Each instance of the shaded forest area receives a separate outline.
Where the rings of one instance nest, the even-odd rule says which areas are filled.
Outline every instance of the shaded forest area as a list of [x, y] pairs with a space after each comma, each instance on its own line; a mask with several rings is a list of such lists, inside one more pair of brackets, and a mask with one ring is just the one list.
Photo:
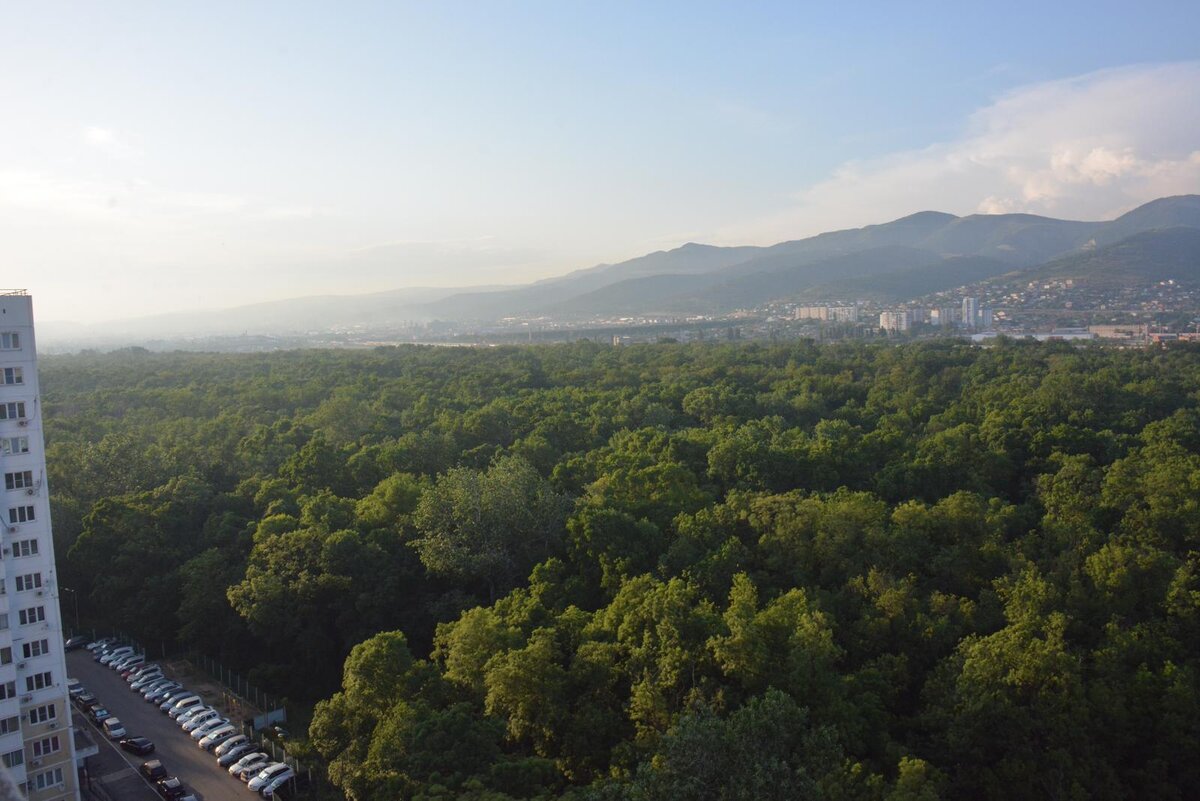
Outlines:
[[88, 622], [223, 660], [274, 692], [318, 703], [309, 737], [335, 784], [356, 801], [553, 798], [599, 801], [673, 799], [1189, 798], [1200, 781], [1200, 348], [1124, 351], [1004, 342], [988, 350], [941, 342], [898, 347], [790, 345], [388, 349], [240, 355], [120, 353], [43, 358], [41, 373], [60, 581], [78, 589]]

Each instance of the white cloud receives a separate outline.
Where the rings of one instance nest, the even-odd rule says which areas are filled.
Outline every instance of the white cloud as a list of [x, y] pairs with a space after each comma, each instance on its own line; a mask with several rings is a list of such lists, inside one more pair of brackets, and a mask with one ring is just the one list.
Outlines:
[[966, 213], [1028, 212], [1077, 219], [1106, 219], [1160, 196], [1200, 192], [1200, 62], [1127, 67], [1017, 89], [973, 114], [959, 139], [870, 161], [846, 163], [827, 179], [796, 194], [794, 205], [778, 214], [721, 231], [723, 242], [771, 242], [838, 228], [881, 222], [924, 209]]

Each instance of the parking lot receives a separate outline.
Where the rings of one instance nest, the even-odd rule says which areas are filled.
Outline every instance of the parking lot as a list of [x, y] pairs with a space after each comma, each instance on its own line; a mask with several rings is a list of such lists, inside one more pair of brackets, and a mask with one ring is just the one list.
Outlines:
[[[258, 796], [249, 792], [244, 785], [217, 765], [214, 757], [202, 749], [167, 716], [130, 689], [117, 673], [93, 661], [90, 651], [78, 650], [67, 654], [68, 674], [78, 679], [124, 724], [129, 736], [143, 735], [155, 742], [156, 752], [144, 757], [122, 752], [78, 711], [74, 711], [78, 724], [90, 728], [93, 738], [100, 741], [101, 755], [93, 759], [93, 780], [100, 780], [113, 798], [122, 801], [140, 801], [159, 797], [136, 772], [136, 767], [148, 759], [159, 759], [170, 773], [178, 776], [201, 801], [247, 801]], [[114, 755], [128, 765], [124, 770], [114, 759]]]

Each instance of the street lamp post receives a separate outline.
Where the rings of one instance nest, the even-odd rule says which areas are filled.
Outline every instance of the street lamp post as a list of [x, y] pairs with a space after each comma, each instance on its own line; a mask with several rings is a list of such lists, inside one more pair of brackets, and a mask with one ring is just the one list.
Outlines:
[[77, 634], [79, 630], [79, 619], [78, 598], [78, 594], [76, 590], [63, 586], [59, 588], [64, 592], [68, 592], [71, 593], [73, 600], [75, 623], [75, 633]]

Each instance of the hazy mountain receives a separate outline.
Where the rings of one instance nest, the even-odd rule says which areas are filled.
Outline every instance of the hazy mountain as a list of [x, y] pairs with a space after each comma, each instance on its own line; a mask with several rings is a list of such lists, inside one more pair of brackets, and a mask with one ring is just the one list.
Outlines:
[[948, 258], [912, 269], [835, 281], [813, 287], [800, 294], [799, 299], [813, 301], [846, 299], [869, 300], [884, 303], [896, 302], [955, 288], [1013, 272], [1013, 265], [999, 260], [978, 256]]
[[1017, 274], [1012, 279], [1019, 282], [1072, 279], [1077, 287], [1119, 288], [1134, 285], [1152, 284], [1171, 279], [1200, 283], [1200, 227], [1178, 227], [1137, 233], [1113, 244], [1065, 257]]
[[566, 318], [664, 313], [679, 314], [721, 311], [785, 299], [863, 299], [899, 300], [960, 286], [1013, 270], [1037, 268], [1028, 275], [1084, 277], [1096, 281], [1120, 282], [1128, 274], [1144, 280], [1191, 276], [1200, 260], [1192, 254], [1200, 226], [1200, 195], [1156, 199], [1109, 222], [1079, 222], [1022, 214], [958, 216], [927, 210], [886, 223], [826, 233], [765, 247], [721, 247], [692, 243], [614, 264], [605, 264], [521, 286], [456, 289], [414, 288], [365, 295], [307, 297], [190, 314], [168, 314], [89, 327], [44, 323], [39, 334], [84, 339], [90, 334], [136, 337], [218, 333], [289, 333], [366, 325], [384, 327], [411, 320], [490, 321], [514, 315], [539, 315]]

